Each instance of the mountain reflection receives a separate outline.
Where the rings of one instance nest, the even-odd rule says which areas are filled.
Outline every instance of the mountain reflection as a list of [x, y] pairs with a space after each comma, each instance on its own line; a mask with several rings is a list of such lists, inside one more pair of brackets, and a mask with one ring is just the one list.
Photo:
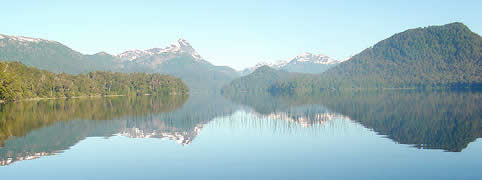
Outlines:
[[[480, 92], [427, 92], [405, 91], [385, 91], [381, 92], [369, 91], [352, 91], [348, 92], [330, 92], [309, 96], [300, 97], [290, 96], [270, 96], [240, 95], [229, 97], [235, 102], [249, 106], [263, 116], [271, 116], [304, 124], [310, 124], [319, 123], [335, 117], [341, 117], [355, 121], [370, 129], [399, 143], [412, 145], [417, 148], [430, 149], [442, 149], [447, 151], [458, 152], [466, 148], [469, 143], [474, 141], [482, 136], [482, 114], [480, 106]], [[318, 110], [309, 110], [314, 108], [318, 106]]]
[[6, 165], [23, 160], [28, 160], [59, 153], [71, 147], [87, 137], [97, 137], [124, 136], [132, 138], [151, 138], [168, 139], [183, 145], [191, 144], [208, 122], [216, 127], [225, 127], [230, 124], [236, 128], [243, 126], [254, 129], [271, 129], [284, 135], [292, 135], [312, 131], [319, 135], [332, 131], [341, 131], [344, 123], [330, 123], [336, 121], [354, 121], [398, 143], [412, 145], [417, 148], [432, 149], [439, 149], [456, 152], [462, 151], [471, 142], [482, 136], [481, 122], [480, 93], [476, 92], [420, 92], [406, 91], [360, 92], [331, 92], [304, 97], [239, 95], [225, 98], [219, 95], [201, 95], [157, 97], [153, 96], [98, 98], [36, 101], [0, 104], [0, 165]]
[[117, 134], [134, 138], [165, 138], [176, 141], [177, 143], [185, 145], [191, 144], [193, 139], [198, 135], [203, 126], [218, 116], [226, 116], [231, 114], [236, 111], [239, 107], [231, 103], [226, 99], [217, 95], [209, 94], [211, 95], [191, 95], [183, 107], [171, 112], [162, 113], [162, 114], [132, 117], [128, 118], [128, 125], [121, 131]]
[[36, 101], [2, 104], [0, 104], [0, 165], [7, 165], [13, 162], [21, 160], [34, 159], [41, 156], [50, 155], [60, 152], [74, 145], [81, 140], [93, 136], [102, 136], [107, 137], [122, 131], [130, 127], [135, 121], [135, 117], [152, 116], [175, 110], [183, 106], [187, 99], [187, 96], [175, 96], [157, 97], [144, 96], [140, 97], [123, 97], [58, 100]]
[[348, 116], [366, 127], [399, 143], [413, 145], [414, 147], [426, 149], [441, 149], [453, 152], [460, 152], [476, 139], [482, 137], [482, 114], [480, 105], [481, 99], [480, 92], [438, 92], [389, 91], [381, 93], [342, 93], [320, 97], [319, 100], [329, 108], [337, 112]]
[[233, 102], [244, 105], [253, 109], [254, 113], [260, 118], [266, 118], [282, 120], [287, 121], [301, 125], [303, 127], [309, 127], [316, 124], [324, 124], [334, 119], [342, 118], [347, 119], [348, 117], [338, 113], [331, 111], [321, 104], [315, 104], [304, 101], [304, 99], [299, 97], [283, 97], [277, 96], [277, 97], [266, 95], [257, 96], [255, 95], [240, 95], [236, 96], [229, 97]]
[[1, 114], [0, 118], [0, 165], [7, 165], [16, 161], [32, 159], [61, 152], [69, 148], [87, 137], [107, 137], [118, 135], [133, 138], [155, 138], [172, 140], [183, 145], [190, 144], [206, 123], [219, 116], [228, 116], [240, 108], [219, 95], [210, 94], [208, 95], [174, 96], [159, 97], [153, 96], [100, 98], [82, 99], [58, 100], [4, 104], [0, 105]]

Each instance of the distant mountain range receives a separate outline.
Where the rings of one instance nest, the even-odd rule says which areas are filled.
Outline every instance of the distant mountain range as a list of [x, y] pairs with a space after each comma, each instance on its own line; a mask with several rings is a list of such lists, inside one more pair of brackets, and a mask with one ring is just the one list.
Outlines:
[[309, 73], [318, 74], [316, 73], [321, 73], [338, 64], [341, 62], [328, 56], [320, 54], [318, 55], [307, 52], [299, 55], [295, 57], [288, 61], [281, 60], [274, 63], [270, 63], [262, 62], [264, 63], [259, 63], [253, 67], [250, 67], [243, 70], [241, 72], [242, 75], [247, 75], [253, 72], [258, 68], [264, 66], [268, 66], [274, 69], [279, 70], [283, 70], [288, 72]]
[[187, 41], [183, 39], [178, 40], [177, 44], [171, 45], [165, 48], [154, 48], [146, 50], [130, 50], [117, 55], [112, 55], [102, 52], [91, 55], [86, 55], [76, 51], [58, 42], [49, 40], [18, 36], [11, 36], [0, 34], [0, 59], [8, 61], [19, 61], [29, 66], [33, 66], [40, 69], [60, 73], [76, 74], [97, 71], [136, 72], [159, 73], [172, 75], [180, 78], [185, 81], [194, 92], [215, 90], [220, 88], [224, 84], [239, 76], [238, 72], [231, 68], [224, 66], [216, 66], [203, 59]]

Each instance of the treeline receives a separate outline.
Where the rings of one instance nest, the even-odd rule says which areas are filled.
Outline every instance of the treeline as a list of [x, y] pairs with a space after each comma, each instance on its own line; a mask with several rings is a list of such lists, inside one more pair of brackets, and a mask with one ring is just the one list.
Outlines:
[[120, 95], [138, 95], [151, 94], [155, 95], [162, 94], [186, 94], [189, 90], [187, 86], [179, 79], [171, 76], [158, 74], [134, 73], [129, 74], [112, 72], [92, 72], [85, 74], [74, 75], [66, 74], [58, 74], [26, 66], [18, 62], [4, 62], [0, 61], [0, 101], [12, 101], [31, 98], [51, 98], [89, 96]]

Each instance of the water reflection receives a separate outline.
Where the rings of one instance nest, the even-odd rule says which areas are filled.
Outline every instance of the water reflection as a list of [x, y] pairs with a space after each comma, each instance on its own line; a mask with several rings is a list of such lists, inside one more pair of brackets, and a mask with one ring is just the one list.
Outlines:
[[[331, 119], [328, 117], [343, 117], [357, 122], [368, 128], [401, 144], [410, 144], [417, 148], [430, 149], [441, 149], [454, 152], [460, 152], [470, 143], [481, 137], [482, 133], [482, 115], [480, 103], [481, 99], [480, 92], [429, 92], [407, 91], [385, 91], [381, 92], [371, 91], [351, 91], [349, 92], [331, 92], [304, 97], [282, 96], [256, 96], [250, 95], [229, 97], [235, 102], [251, 107], [257, 112], [265, 116], [278, 116], [282, 119], [291, 119], [283, 113], [286, 113], [303, 120], [309, 124], [317, 121], [317, 117], [327, 117], [324, 119]], [[312, 111], [307, 109], [298, 111], [297, 108], [306, 106], [322, 108]], [[325, 115], [317, 113], [325, 111]], [[297, 112], [302, 112], [300, 117]]]
[[180, 144], [185, 145], [191, 144], [193, 140], [200, 132], [204, 125], [208, 123], [217, 116], [227, 116], [236, 111], [239, 107], [231, 103], [226, 99], [218, 95], [212, 94], [208, 95], [191, 95], [183, 107], [173, 111], [154, 115], [152, 114], [145, 116], [135, 116], [127, 118], [126, 119], [128, 123], [127, 127], [117, 134], [134, 138], [166, 138], [175, 141]]
[[352, 119], [377, 132], [399, 143], [413, 145], [414, 147], [426, 149], [441, 149], [454, 152], [459, 152], [466, 148], [469, 143], [474, 141], [478, 138], [482, 137], [482, 113], [480, 104], [481, 100], [480, 92], [412, 92], [410, 91], [398, 92], [389, 91], [381, 93], [360, 93], [352, 95], [340, 94], [337, 96], [324, 96], [320, 99], [328, 107], [337, 112], [347, 115]]
[[237, 95], [237, 96], [228, 97], [234, 102], [251, 108], [252, 112], [258, 116], [258, 118], [267, 118], [287, 121], [298, 124], [304, 127], [309, 127], [315, 124], [324, 124], [334, 119], [342, 118], [344, 119], [348, 119], [348, 117], [330, 110], [322, 104], [318, 103], [318, 104], [305, 101], [304, 97], [291, 97], [287, 96], [285, 97], [277, 96], [277, 97], [266, 95], [257, 96], [255, 95]]
[[101, 136], [108, 137], [131, 127], [135, 121], [136, 117], [153, 116], [181, 108], [187, 99], [187, 96], [178, 96], [156, 97], [144, 96], [142, 97], [128, 97], [96, 98], [61, 100], [35, 101], [4, 104], [0, 104], [0, 165], [7, 165], [16, 161], [33, 159], [43, 156], [55, 154], [67, 149], [86, 137], [95, 136]]
[[0, 139], [1, 146], [0, 151], [0, 165], [7, 165], [17, 161], [33, 159], [43, 156], [56, 154], [69, 148], [87, 137], [97, 137], [124, 136], [132, 138], [149, 138], [168, 139], [182, 145], [191, 144], [194, 139], [200, 132], [204, 125], [219, 116], [228, 116], [240, 108], [219, 95], [210, 94], [208, 95], [174, 96], [159, 97], [153, 96], [100, 98], [84, 99], [58, 100], [32, 102], [25, 102], [0, 105], [1, 110], [0, 129], [1, 134]]
[[480, 93], [476, 92], [424, 92], [402, 91], [387, 91], [383, 92], [333, 92], [303, 97], [281, 96], [242, 96], [224, 97], [217, 95], [202, 95], [155, 97], [147, 96], [38, 101], [4, 104], [0, 104], [0, 165], [6, 165], [23, 160], [28, 160], [59, 153], [71, 147], [87, 137], [99, 137], [122, 136], [133, 138], [151, 138], [168, 139], [182, 145], [190, 145], [209, 123], [210, 127], [224, 128], [228, 126], [234, 128], [267, 129], [284, 136], [310, 133], [314, 137], [324, 136], [332, 131], [343, 131], [347, 128], [364, 128], [356, 126], [345, 126], [343, 122], [354, 121], [398, 143], [412, 145], [417, 148], [432, 149], [440, 149], [456, 152], [462, 151], [469, 143], [482, 136], [481, 120]]

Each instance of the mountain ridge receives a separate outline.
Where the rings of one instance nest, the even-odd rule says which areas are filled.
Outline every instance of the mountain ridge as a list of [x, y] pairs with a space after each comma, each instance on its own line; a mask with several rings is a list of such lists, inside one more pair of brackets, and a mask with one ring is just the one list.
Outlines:
[[218, 91], [222, 85], [237, 77], [238, 73], [232, 68], [225, 66], [216, 66], [201, 57], [188, 41], [183, 39], [179, 39], [176, 44], [171, 45], [164, 48], [153, 48], [146, 50], [132, 50], [126, 51], [117, 55], [112, 55], [102, 51], [94, 54], [83, 54], [70, 48], [56, 41], [19, 36], [11, 36], [0, 34], [0, 59], [10, 61], [18, 61], [28, 66], [33, 66], [42, 70], [46, 70], [58, 73], [81, 74], [96, 71], [131, 72], [161, 73], [176, 76], [180, 78], [187, 83], [189, 87], [197, 92], [205, 92]]
[[246, 68], [241, 70], [241, 74], [245, 75], [249, 74], [253, 72], [258, 68], [266, 65], [278, 70], [282, 70], [290, 72], [304, 73], [308, 73], [315, 74], [321, 73], [338, 64], [342, 62], [330, 57], [323, 54], [313, 54], [309, 52], [305, 52], [294, 57], [289, 60], [279, 60], [275, 62], [271, 63], [265, 62], [257, 63], [255, 66]]

